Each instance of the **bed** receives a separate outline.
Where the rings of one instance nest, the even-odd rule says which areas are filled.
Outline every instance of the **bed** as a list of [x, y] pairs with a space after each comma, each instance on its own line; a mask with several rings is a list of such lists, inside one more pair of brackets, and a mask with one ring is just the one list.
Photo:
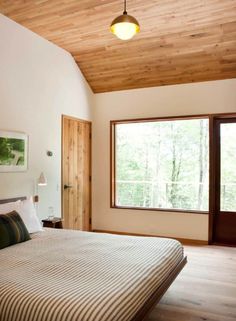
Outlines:
[[0, 321], [141, 321], [146, 317], [153, 307], [157, 303], [186, 263], [182, 245], [177, 241], [169, 239], [150, 237], [138, 237], [67, 230], [44, 229], [44, 231], [32, 234], [30, 241], [14, 245], [0, 250]]

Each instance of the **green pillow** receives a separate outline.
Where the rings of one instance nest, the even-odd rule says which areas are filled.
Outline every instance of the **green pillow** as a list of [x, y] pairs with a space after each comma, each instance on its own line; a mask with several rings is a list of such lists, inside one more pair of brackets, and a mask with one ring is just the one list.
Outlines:
[[20, 216], [15, 210], [10, 213], [0, 215], [0, 249], [2, 249], [11, 245], [26, 241], [30, 239], [30, 236], [26, 227], [23, 221]]

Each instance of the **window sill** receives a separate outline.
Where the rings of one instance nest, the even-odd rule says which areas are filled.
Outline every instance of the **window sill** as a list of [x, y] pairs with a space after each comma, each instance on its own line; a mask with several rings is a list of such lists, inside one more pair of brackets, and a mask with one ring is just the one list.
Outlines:
[[119, 206], [115, 205], [111, 205], [111, 208], [116, 209], [136, 210], [153, 211], [161, 212], [182, 213], [197, 214], [208, 215], [209, 213], [209, 211], [205, 211], [189, 210], [173, 209], [155, 208], [137, 207]]

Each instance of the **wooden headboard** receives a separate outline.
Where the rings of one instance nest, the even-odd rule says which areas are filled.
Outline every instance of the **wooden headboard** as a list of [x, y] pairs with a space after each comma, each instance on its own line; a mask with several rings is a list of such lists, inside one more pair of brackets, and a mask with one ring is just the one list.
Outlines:
[[15, 202], [19, 200], [25, 200], [28, 198], [26, 197], [18, 197], [14, 198], [4, 199], [1, 200], [0, 198], [0, 204], [8, 203], [13, 202]]

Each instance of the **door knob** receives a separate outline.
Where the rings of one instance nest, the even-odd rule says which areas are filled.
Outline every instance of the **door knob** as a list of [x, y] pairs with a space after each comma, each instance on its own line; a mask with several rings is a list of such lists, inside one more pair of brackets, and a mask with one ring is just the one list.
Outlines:
[[64, 189], [68, 189], [73, 187], [74, 186], [68, 185], [65, 184], [64, 187]]

